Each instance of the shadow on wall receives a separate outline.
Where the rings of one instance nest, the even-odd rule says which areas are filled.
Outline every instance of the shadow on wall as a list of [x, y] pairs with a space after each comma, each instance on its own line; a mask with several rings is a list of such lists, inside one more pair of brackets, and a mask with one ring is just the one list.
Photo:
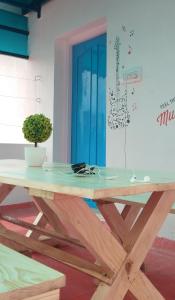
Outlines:
[[[23, 144], [0, 144], [0, 159], [24, 159], [24, 147], [27, 145]], [[25, 189], [20, 187], [16, 187], [9, 195], [2, 204], [2, 205], [13, 204], [21, 203], [31, 201], [31, 199], [28, 195]]]
[[24, 159], [24, 148], [25, 144], [0, 144], [0, 159]]

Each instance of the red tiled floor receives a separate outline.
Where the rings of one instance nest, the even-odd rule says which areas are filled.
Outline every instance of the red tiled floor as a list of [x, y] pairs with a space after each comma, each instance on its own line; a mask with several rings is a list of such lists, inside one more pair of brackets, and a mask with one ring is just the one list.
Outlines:
[[[146, 273], [149, 278], [162, 294], [166, 300], [175, 300], [175, 242], [173, 241], [158, 238], [155, 242], [147, 257], [145, 261], [146, 265]], [[67, 284], [65, 288], [61, 292], [61, 300], [89, 300], [91, 297], [96, 287], [91, 277], [81, 273], [80, 272], [53, 260], [53, 259], [34, 253], [33, 258], [49, 266], [66, 274]], [[32, 221], [36, 212], [32, 207], [29, 209], [13, 209], [11, 213], [9, 208], [8, 210], [8, 214], [22, 218], [21, 217], [27, 221]], [[78, 256], [85, 257], [91, 259], [90, 255], [88, 254], [86, 250], [74, 247], [64, 246], [73, 254], [77, 254]], [[135, 298], [128, 294], [125, 298], [125, 300], [134, 300]], [[21, 228], [15, 226], [16, 230], [21, 232]]]

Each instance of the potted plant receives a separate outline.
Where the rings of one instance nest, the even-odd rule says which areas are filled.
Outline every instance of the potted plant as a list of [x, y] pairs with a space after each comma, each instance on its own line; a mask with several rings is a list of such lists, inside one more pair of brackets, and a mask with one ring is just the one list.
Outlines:
[[29, 141], [30, 142], [34, 143], [34, 147], [25, 147], [25, 159], [26, 161], [28, 166], [41, 166], [43, 163], [46, 157], [46, 149], [41, 147], [38, 147], [38, 143], [41, 143], [47, 140], [50, 136], [52, 132], [52, 125], [50, 119], [45, 116], [46, 115], [40, 114], [35, 114], [27, 117], [24, 121], [22, 129], [25, 139]]

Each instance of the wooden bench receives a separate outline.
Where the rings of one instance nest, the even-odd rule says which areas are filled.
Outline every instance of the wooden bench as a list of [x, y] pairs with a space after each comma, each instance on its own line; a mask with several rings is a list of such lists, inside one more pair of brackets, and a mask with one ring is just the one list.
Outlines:
[[50, 268], [38, 262], [15, 251], [1, 244], [0, 245], [0, 300], [56, 300], [60, 299], [60, 288], [65, 287], [65, 276], [61, 273]]
[[[125, 238], [130, 235], [131, 230], [137, 219], [142, 210], [147, 203], [151, 195], [152, 194], [148, 192], [146, 193], [133, 195], [121, 196], [111, 198], [109, 197], [105, 199], [104, 198], [102, 203], [97, 202], [97, 206], [99, 210], [97, 213], [98, 217], [102, 220], [106, 219], [105, 220], [108, 224], [111, 229], [112, 232], [118, 236], [123, 243], [125, 243]], [[174, 203], [171, 208], [169, 212], [169, 213], [174, 214], [175, 214], [175, 203]], [[121, 204], [125, 206], [121, 209], [120, 207], [116, 206], [114, 211], [113, 208], [113, 204]], [[108, 209], [104, 211], [103, 207], [103, 203], [105, 203], [105, 200], [108, 205]], [[111, 221], [110, 217], [111, 215], [113, 219]]]
[[[145, 194], [132, 195], [119, 197], [115, 198], [115, 202], [118, 203], [125, 204], [123, 205], [135, 206], [135, 205], [139, 207], [140, 205], [140, 208], [144, 207], [148, 200], [151, 195], [151, 193], [143, 193]], [[170, 213], [175, 214], [175, 203], [174, 203], [170, 211]]]

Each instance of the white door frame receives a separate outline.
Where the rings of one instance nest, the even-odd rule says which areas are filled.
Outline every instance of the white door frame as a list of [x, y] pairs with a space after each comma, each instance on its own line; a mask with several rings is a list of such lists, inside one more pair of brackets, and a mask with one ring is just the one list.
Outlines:
[[65, 34], [62, 36], [56, 39], [55, 46], [54, 78], [54, 104], [53, 127], [54, 129], [53, 134], [53, 160], [61, 162], [70, 162], [71, 137], [71, 111], [72, 89], [72, 65], [71, 46], [94, 37], [106, 32], [107, 30], [107, 25], [106, 18], [102, 18], [94, 22], [88, 24], [80, 28]]

